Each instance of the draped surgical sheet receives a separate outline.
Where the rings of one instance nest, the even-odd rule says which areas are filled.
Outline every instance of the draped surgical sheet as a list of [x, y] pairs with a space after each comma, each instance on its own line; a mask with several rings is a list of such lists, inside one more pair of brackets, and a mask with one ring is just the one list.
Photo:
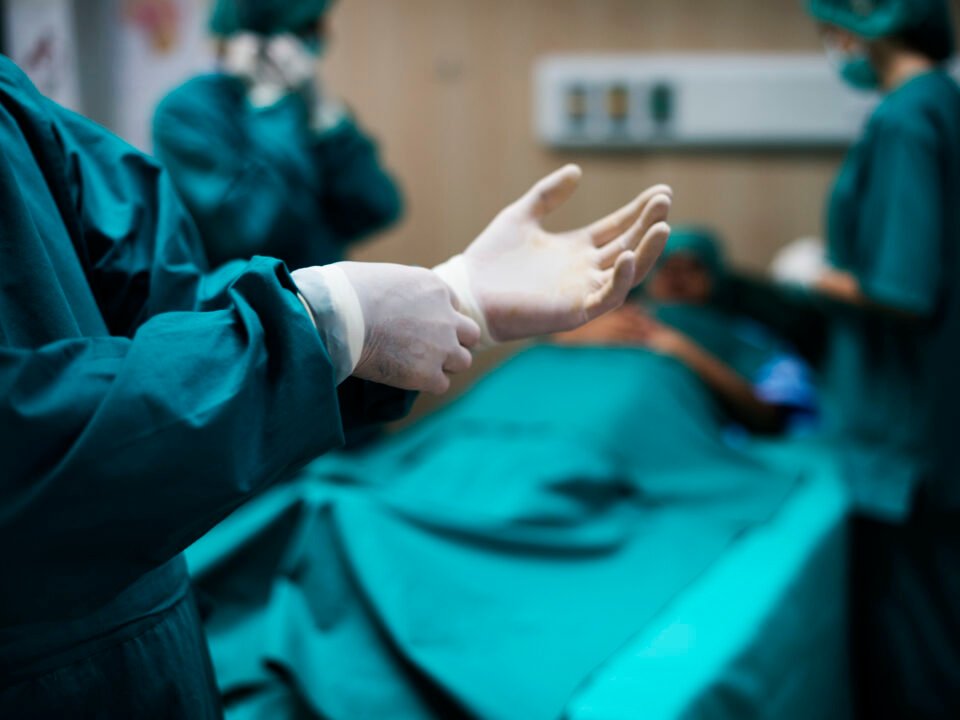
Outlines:
[[241, 509], [190, 550], [188, 558], [208, 614], [207, 629], [218, 677], [232, 717], [418, 718], [425, 717], [556, 718], [579, 688], [712, 567], [741, 538], [773, 517], [802, 482], [800, 470], [781, 470], [725, 444], [718, 407], [693, 374], [677, 362], [640, 350], [542, 347], [530, 349], [509, 361], [452, 406], [361, 455], [327, 457], [312, 464], [298, 478]]

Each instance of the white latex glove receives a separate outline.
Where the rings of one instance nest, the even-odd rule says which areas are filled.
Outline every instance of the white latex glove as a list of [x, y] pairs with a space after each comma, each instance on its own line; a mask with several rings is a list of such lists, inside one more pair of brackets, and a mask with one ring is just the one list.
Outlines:
[[318, 57], [295, 35], [285, 34], [270, 37], [264, 46], [265, 70], [280, 84], [289, 91], [300, 91], [312, 85], [318, 69]]
[[813, 236], [796, 240], [783, 247], [776, 255], [770, 266], [770, 273], [775, 280], [781, 283], [799, 285], [805, 287], [813, 286], [830, 269], [826, 259], [826, 253], [823, 241]]
[[449, 375], [467, 370], [473, 364], [470, 349], [478, 342], [480, 330], [474, 321], [458, 312], [456, 296], [440, 278], [427, 269], [390, 264], [342, 262], [331, 265], [297, 270], [292, 275], [326, 344], [340, 381], [350, 375], [403, 389], [441, 394], [450, 387]]
[[315, 97], [312, 106], [310, 125], [315, 134], [321, 135], [338, 127], [348, 115], [347, 107], [337, 98], [325, 92], [319, 83], [315, 89]]
[[238, 33], [225, 41], [224, 54], [221, 63], [222, 70], [226, 73], [242, 79], [251, 84], [256, 81], [259, 70], [261, 37], [253, 33]]
[[656, 262], [671, 232], [666, 222], [673, 191], [665, 185], [654, 186], [612, 214], [582, 229], [561, 233], [549, 233], [540, 225], [548, 214], [562, 205], [574, 193], [582, 174], [578, 166], [568, 165], [538, 182], [525, 195], [502, 211], [464, 253], [434, 269], [458, 293], [462, 311], [478, 322], [482, 331], [481, 346], [573, 329], [621, 305], [630, 291], [641, 281]]
[[289, 93], [310, 91], [317, 69], [317, 56], [296, 36], [285, 34], [267, 38], [251, 33], [240, 33], [230, 38], [227, 42], [222, 65], [224, 71], [242, 79], [250, 86], [249, 97], [254, 107], [268, 107]]

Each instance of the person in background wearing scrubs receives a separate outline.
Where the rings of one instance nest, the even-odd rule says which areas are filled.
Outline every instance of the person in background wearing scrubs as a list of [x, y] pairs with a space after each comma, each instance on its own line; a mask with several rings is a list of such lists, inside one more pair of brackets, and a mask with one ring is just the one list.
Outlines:
[[246, 500], [342, 442], [345, 428], [402, 416], [411, 398], [404, 390], [445, 391], [450, 375], [471, 366], [471, 347], [573, 328], [618, 306], [655, 261], [668, 236], [669, 189], [658, 185], [610, 216], [578, 231], [554, 234], [542, 230], [541, 220], [570, 196], [580, 180], [580, 169], [569, 165], [543, 180], [499, 215], [464, 252], [435, 269], [348, 262], [289, 271], [280, 260], [264, 257], [225, 264], [210, 273], [194, 226], [162, 168], [98, 126], [44, 98], [12, 62], [0, 56], [0, 568], [0, 717], [24, 719], [75, 718], [220, 718], [216, 687], [181, 551]]
[[821, 360], [824, 380], [825, 425], [841, 446], [855, 507], [851, 539], [851, 611], [853, 676], [859, 718], [960, 718], [960, 402], [960, 105], [960, 89], [942, 66], [954, 53], [954, 33], [947, 0], [808, 0], [808, 10], [818, 23], [829, 57], [848, 84], [881, 94], [881, 100], [837, 176], [827, 214], [827, 255], [823, 263], [806, 263], [807, 270], [794, 279], [802, 286], [776, 292], [744, 277], [728, 285], [727, 301], [793, 333]]
[[744, 429], [761, 435], [810, 428], [816, 417], [817, 405], [813, 379], [808, 364], [764, 327], [747, 318], [726, 313], [711, 303], [724, 281], [726, 271], [720, 239], [711, 231], [700, 227], [675, 228], [656, 268], [651, 272], [634, 301], [582, 327], [554, 337], [560, 344], [603, 346], [639, 346], [676, 359], [694, 372], [716, 397], [729, 419]]
[[166, 97], [156, 109], [153, 132], [156, 156], [167, 169], [177, 191], [197, 225], [210, 262], [215, 266], [230, 259], [266, 255], [283, 259], [291, 269], [341, 261], [349, 245], [395, 222], [402, 212], [402, 198], [395, 182], [382, 166], [375, 145], [338, 100], [326, 93], [316, 76], [328, 40], [327, 13], [333, 0], [217, 0], [209, 26], [218, 39], [219, 72], [193, 78]]

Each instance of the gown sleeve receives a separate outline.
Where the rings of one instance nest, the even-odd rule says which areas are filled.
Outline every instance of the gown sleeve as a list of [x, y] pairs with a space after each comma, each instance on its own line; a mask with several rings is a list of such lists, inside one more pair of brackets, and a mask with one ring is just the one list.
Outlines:
[[326, 182], [323, 199], [324, 215], [338, 235], [345, 243], [382, 229], [394, 223], [402, 214], [403, 200], [397, 184], [381, 163], [376, 145], [350, 118], [345, 118], [337, 127], [317, 138], [313, 152]]
[[[285, 164], [263, 155], [252, 142], [242, 122], [245, 110], [237, 94], [240, 89], [201, 78], [180, 89], [162, 102], [154, 117], [153, 132], [156, 155], [169, 173], [184, 204], [197, 225], [208, 259], [215, 266], [235, 258], [249, 258], [259, 254], [277, 254], [271, 244], [278, 237], [297, 237], [302, 233], [303, 207], [314, 202], [311, 189], [300, 182], [291, 183]], [[287, 133], [277, 133], [276, 142], [288, 141]]]
[[261, 125], [275, 121], [268, 150], [243, 120], [249, 112], [244, 104], [241, 87], [230, 84], [229, 78], [198, 78], [163, 100], [155, 115], [153, 133], [157, 156], [169, 171], [182, 198], [196, 222], [211, 262], [216, 265], [233, 258], [267, 254], [285, 257], [293, 253], [305, 227], [322, 221], [331, 244], [344, 246], [397, 220], [403, 208], [398, 186], [381, 165], [375, 144], [347, 117], [329, 132], [318, 135], [309, 132], [307, 112], [297, 97], [289, 96], [257, 121]]
[[724, 278], [713, 300], [719, 307], [732, 314], [748, 317], [770, 329], [775, 335], [790, 343], [810, 363], [817, 365], [822, 361], [826, 343], [827, 312], [823, 302], [813, 293], [805, 289], [783, 286], [766, 279], [738, 273], [729, 273]]
[[[165, 177], [155, 164], [102, 129], [50, 103], [48, 115], [54, 149], [32, 149], [57, 160], [42, 167], [48, 183], [60, 186], [58, 208], [84, 270], [110, 331], [92, 335], [65, 332], [36, 344], [13, 342], [0, 331], [0, 547], [19, 549], [4, 565], [8, 581], [18, 585], [18, 596], [42, 603], [64, 582], [82, 582], [107, 596], [182, 550], [247, 498], [343, 440], [337, 393], [328, 354], [299, 300], [289, 274], [279, 261], [259, 257], [216, 278], [205, 277], [195, 232]], [[17, 202], [18, 178], [7, 168], [0, 168], [0, 239], [6, 261], [16, 257], [17, 250], [41, 236], [25, 202]], [[50, 313], [30, 310], [37, 319], [71, 306], [71, 295], [45, 289], [64, 287], [49, 277], [34, 277], [36, 303], [49, 305]], [[38, 272], [26, 264], [17, 273]], [[17, 572], [18, 563], [35, 570]]]
[[870, 249], [867, 259], [857, 274], [864, 293], [879, 304], [923, 316], [931, 314], [934, 310], [941, 286], [944, 204], [942, 176], [934, 128], [925, 127], [920, 118], [903, 118], [883, 117], [878, 125], [872, 147], [871, 164], [859, 217], [860, 245]]

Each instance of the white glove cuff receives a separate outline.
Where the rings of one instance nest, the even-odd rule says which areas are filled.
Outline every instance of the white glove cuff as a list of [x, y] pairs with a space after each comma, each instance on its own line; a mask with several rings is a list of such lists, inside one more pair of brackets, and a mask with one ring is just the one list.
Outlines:
[[279, 102], [289, 91], [282, 86], [271, 83], [255, 83], [248, 92], [248, 100], [251, 106], [257, 110], [264, 110], [271, 107]]
[[455, 293], [459, 301], [459, 311], [476, 322], [480, 328], [481, 332], [480, 342], [474, 347], [475, 351], [488, 349], [498, 344], [491, 336], [486, 319], [472, 290], [465, 258], [461, 253], [432, 269]]
[[323, 135], [339, 127], [348, 116], [346, 107], [337, 100], [325, 97], [314, 104], [310, 125], [313, 132], [317, 135]]
[[335, 265], [306, 268], [295, 271], [292, 276], [300, 291], [298, 295], [324, 342], [334, 367], [337, 384], [342, 382], [353, 373], [361, 358], [365, 339], [365, 321], [359, 297], [343, 270]]
[[365, 338], [365, 322], [361, 304], [355, 289], [342, 269], [334, 265], [320, 267], [319, 270], [327, 284], [331, 296], [331, 300], [335, 313], [344, 321], [346, 333], [346, 344], [349, 352], [350, 366], [348, 375], [352, 373], [361, 359]]
[[226, 41], [223, 57], [221, 61], [221, 69], [226, 73], [243, 79], [251, 83], [255, 81], [259, 62], [260, 40], [254, 33], [240, 33]]

